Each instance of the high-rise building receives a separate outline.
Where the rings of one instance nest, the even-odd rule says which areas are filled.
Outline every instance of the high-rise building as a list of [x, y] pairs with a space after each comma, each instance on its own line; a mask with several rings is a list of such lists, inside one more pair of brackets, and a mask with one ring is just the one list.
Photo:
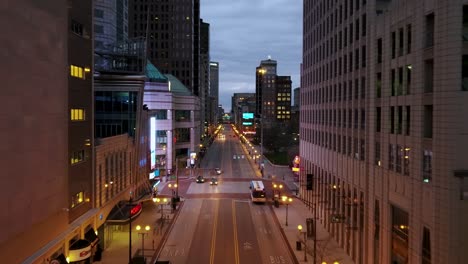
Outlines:
[[300, 87], [296, 87], [298, 88], [294, 88], [293, 93], [293, 106], [294, 106], [298, 107], [300, 104]]
[[202, 124], [201, 128], [202, 135], [208, 133], [209, 122], [208, 116], [210, 108], [209, 107], [209, 99], [210, 77], [210, 32], [209, 30], [210, 24], [202, 21], [201, 19], [200, 24], [200, 95], [200, 99], [201, 105], [200, 112]]
[[267, 60], [262, 60], [260, 64], [256, 69], [256, 116], [259, 117], [261, 116], [266, 126], [278, 121], [285, 121], [290, 119], [291, 107], [291, 81], [290, 76], [277, 76], [277, 61], [269, 59]]
[[173, 1], [151, 1], [147, 2], [137, 1], [129, 1], [129, 35], [131, 38], [142, 37], [147, 37], [147, 57], [162, 73], [174, 75], [188, 88], [196, 95], [199, 96], [199, 75], [200, 21], [200, 5], [199, 0], [190, 1], [184, 0], [175, 0]]
[[209, 95], [212, 99], [213, 104], [211, 105], [210, 114], [211, 118], [210, 121], [211, 124], [217, 125], [217, 121], [219, 118], [218, 106], [219, 100], [219, 63], [217, 62], [212, 62], [214, 61], [210, 62], [210, 84]]
[[301, 157], [300, 196], [312, 205], [311, 210], [328, 232], [356, 263], [404, 264], [409, 263], [465, 263], [468, 256], [466, 245], [468, 214], [468, 164], [466, 159], [468, 143], [467, 100], [468, 56], [466, 51], [468, 26], [468, 5], [461, 2], [442, 0], [438, 1], [392, 0], [340, 1], [304, 1], [303, 59], [301, 72], [300, 107], [300, 153]]
[[275, 88], [275, 98], [276, 96], [275, 105], [276, 109], [275, 111], [276, 117], [276, 121], [286, 121], [291, 119], [291, 80], [290, 76], [277, 76], [274, 84]]
[[256, 116], [262, 116], [262, 120], [268, 123], [273, 121], [276, 118], [275, 107], [276, 96], [275, 91], [275, 85], [277, 66], [277, 61], [269, 59], [267, 60], [262, 60], [260, 65], [256, 69]]
[[242, 113], [244, 112], [248, 112], [255, 113], [255, 93], [234, 93], [231, 99], [231, 109], [232, 121], [239, 127], [241, 126], [242, 118]]
[[94, 38], [95, 49], [100, 50], [113, 47], [117, 43], [122, 43], [128, 39], [128, 0], [95, 0], [93, 4], [94, 6], [94, 13], [93, 11], [94, 19], [94, 28], [95, 40]]
[[[92, 204], [93, 155], [92, 64], [93, 39], [92, 32], [92, 1], [52, 1], [39, 3], [34, 1], [10, 2], [0, 18], [2, 24], [11, 26], [5, 27], [2, 42], [9, 52], [0, 62], [4, 70], [2, 76], [4, 83], [5, 101], [2, 105], [2, 117], [8, 125], [2, 130], [2, 137], [7, 139], [2, 146], [2, 156], [0, 160], [5, 177], [0, 177], [0, 188], [2, 195], [3, 212], [0, 228], [0, 255], [3, 263], [44, 263], [58, 258], [62, 260], [76, 248], [82, 250], [81, 246], [75, 245], [92, 226], [86, 217], [91, 210]], [[87, 260], [92, 256], [86, 252], [82, 257]], [[25, 70], [29, 74], [25, 79]], [[70, 261], [77, 261], [71, 257]]]

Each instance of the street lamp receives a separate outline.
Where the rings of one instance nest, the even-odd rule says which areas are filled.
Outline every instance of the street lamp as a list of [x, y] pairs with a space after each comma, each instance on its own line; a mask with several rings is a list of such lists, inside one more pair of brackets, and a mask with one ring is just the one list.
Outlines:
[[176, 192], [178, 185], [177, 183], [171, 184], [173, 183], [169, 183], [168, 186], [171, 190], [172, 191], [171, 194], [172, 192], [172, 197], [175, 197]]
[[156, 202], [156, 204], [161, 206], [161, 219], [165, 218], [164, 217], [163, 205], [166, 204], [167, 204], [167, 198], [163, 197], [165, 198], [156, 197], [152, 199], [155, 204]]
[[178, 187], [177, 183], [172, 184], [170, 183], [169, 182], [168, 187], [172, 190], [171, 207], [171, 212], [174, 212], [176, 208], [176, 201], [177, 203], [176, 197], [175, 195]]
[[283, 196], [282, 197], [283, 204], [284, 202], [286, 205], [286, 224], [284, 225], [288, 226], [288, 207], [291, 202], [292, 202], [292, 198], [291, 197]]
[[306, 231], [303, 232], [302, 229], [303, 229], [302, 225], [298, 225], [298, 228], [299, 234], [304, 234], [304, 261], [307, 262], [307, 244]]
[[132, 217], [132, 198], [131, 195], [128, 202], [129, 208], [129, 264], [131, 264], [133, 263], [132, 258]]
[[[141, 254], [144, 259], [144, 239], [150, 229], [150, 227], [151, 226], [147, 225], [145, 227], [146, 232], [138, 232], [138, 235], [141, 235], [142, 239], [142, 254]], [[136, 228], [137, 231], [139, 231], [143, 228], [139, 225], [137, 225]]]

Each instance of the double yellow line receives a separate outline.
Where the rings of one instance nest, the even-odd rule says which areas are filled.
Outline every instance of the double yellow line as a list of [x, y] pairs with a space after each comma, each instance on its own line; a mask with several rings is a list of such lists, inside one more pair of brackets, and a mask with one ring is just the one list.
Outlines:
[[[239, 264], [239, 246], [237, 232], [236, 213], [235, 206], [235, 202], [233, 201], [231, 202], [232, 206], [232, 210], [233, 230], [234, 242], [234, 246], [235, 264]], [[210, 260], [210, 264], [214, 264], [215, 251], [216, 247], [216, 231], [218, 222], [219, 208], [219, 199], [216, 204], [213, 228], [211, 244]]]
[[232, 208], [233, 226], [234, 244], [235, 263], [238, 264], [239, 264], [239, 253], [238, 242], [237, 231], [236, 216], [235, 203], [233, 199], [232, 202]]

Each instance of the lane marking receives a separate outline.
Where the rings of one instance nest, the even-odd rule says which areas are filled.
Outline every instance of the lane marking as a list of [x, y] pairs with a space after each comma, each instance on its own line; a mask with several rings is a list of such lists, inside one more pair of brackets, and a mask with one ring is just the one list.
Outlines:
[[236, 216], [235, 203], [236, 202], [232, 201], [233, 223], [234, 241], [234, 245], [235, 263], [238, 264], [239, 264], [239, 253], [238, 242], [237, 229]]
[[210, 262], [210, 264], [212, 264], [214, 263], [214, 259], [216, 243], [216, 232], [218, 219], [219, 201], [217, 201], [215, 207], [215, 212], [213, 228], [211, 245]]

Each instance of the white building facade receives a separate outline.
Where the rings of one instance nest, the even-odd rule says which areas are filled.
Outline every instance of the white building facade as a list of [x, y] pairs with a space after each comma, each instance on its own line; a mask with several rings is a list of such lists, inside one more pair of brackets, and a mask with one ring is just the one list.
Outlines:
[[195, 96], [176, 79], [170, 75], [166, 75], [169, 79], [165, 82], [147, 82], [145, 86], [144, 101], [149, 110], [150, 144], [151, 166], [152, 170], [164, 170], [168, 174], [173, 174], [178, 159], [180, 164], [190, 158], [190, 153], [199, 153], [200, 149], [200, 101], [199, 97]]

